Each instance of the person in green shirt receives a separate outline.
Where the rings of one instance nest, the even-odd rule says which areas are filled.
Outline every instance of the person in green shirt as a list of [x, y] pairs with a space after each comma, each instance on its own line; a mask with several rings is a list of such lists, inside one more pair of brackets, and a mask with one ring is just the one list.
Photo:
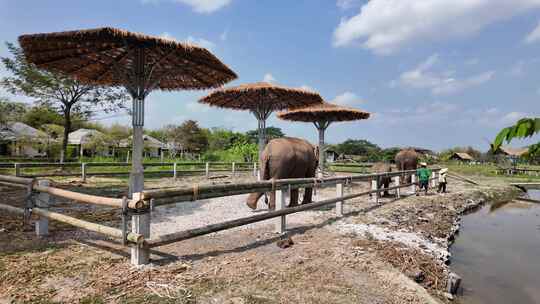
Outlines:
[[416, 195], [419, 196], [419, 192], [423, 189], [425, 189], [425, 193], [427, 196], [429, 185], [429, 180], [431, 176], [432, 172], [431, 170], [427, 168], [427, 163], [423, 162], [419, 164], [421, 167], [417, 170], [416, 174], [418, 178], [418, 184], [419, 186]]

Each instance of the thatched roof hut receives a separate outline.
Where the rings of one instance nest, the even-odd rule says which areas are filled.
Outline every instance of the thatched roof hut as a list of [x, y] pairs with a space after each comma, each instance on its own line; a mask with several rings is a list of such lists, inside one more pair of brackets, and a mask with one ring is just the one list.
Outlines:
[[[143, 153], [144, 99], [154, 89], [166, 90], [197, 89], [216, 88], [236, 78], [236, 74], [206, 49], [188, 44], [113, 28], [106, 27], [94, 29], [27, 35], [20, 36], [19, 41], [27, 60], [41, 68], [66, 74], [74, 77], [83, 83], [95, 85], [120, 86], [125, 87], [133, 99], [132, 121], [133, 129], [133, 154], [129, 193], [139, 192], [144, 189], [144, 169], [142, 163]], [[149, 251], [145, 249], [141, 259], [147, 262]]]
[[500, 153], [501, 153], [510, 157], [513, 157], [518, 158], [523, 156], [528, 153], [528, 147], [516, 148], [509, 147], [505, 146], [501, 146], [499, 149]]
[[467, 162], [474, 161], [474, 158], [470, 155], [468, 153], [462, 152], [454, 152], [450, 157], [451, 160], [457, 160]]
[[212, 106], [237, 110], [247, 110], [253, 113], [259, 122], [258, 128], [259, 132], [259, 152], [262, 152], [265, 145], [265, 137], [266, 121], [272, 112], [281, 110], [298, 108], [322, 103], [323, 101], [320, 95], [314, 92], [298, 88], [291, 88], [264, 82], [245, 84], [239, 86], [219, 89], [215, 90], [207, 96], [200, 99], [198, 102]]
[[77, 130], [70, 133], [69, 132], [68, 139], [68, 144], [77, 145], [83, 145], [88, 143], [94, 138], [97, 136], [101, 136], [105, 135], [101, 132], [97, 130], [93, 129], [86, 129], [82, 128]]
[[326, 151], [324, 147], [324, 137], [325, 131], [331, 123], [335, 122], [350, 121], [365, 119], [370, 118], [370, 113], [360, 110], [352, 108], [340, 106], [329, 103], [325, 103], [291, 110], [286, 112], [278, 113], [278, 118], [291, 121], [312, 122], [318, 130], [319, 134], [319, 165], [321, 172], [324, 170], [326, 157]]
[[108, 27], [103, 28], [25, 35], [19, 36], [19, 42], [27, 59], [39, 67], [68, 74], [85, 83], [112, 86], [136, 86], [135, 80], [132, 75], [123, 71], [136, 71], [140, 63], [137, 59], [138, 50], [144, 50], [144, 58], [143, 63], [150, 76], [146, 81], [152, 85], [152, 89], [170, 90], [187, 89], [204, 89], [218, 87], [236, 78], [236, 74], [206, 49], [201, 47], [168, 39], [146, 35]]

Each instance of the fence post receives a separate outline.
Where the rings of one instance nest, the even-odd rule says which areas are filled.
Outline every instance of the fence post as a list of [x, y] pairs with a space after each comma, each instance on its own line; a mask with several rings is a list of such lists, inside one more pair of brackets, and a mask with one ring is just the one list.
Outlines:
[[416, 176], [415, 174], [411, 174], [411, 183], [412, 183], [411, 187], [411, 191], [413, 194], [416, 193]]
[[82, 163], [81, 166], [81, 178], [83, 183], [86, 182], [86, 169], [87, 165], [86, 163]]
[[436, 172], [432, 172], [431, 179], [432, 179], [431, 182], [431, 187], [434, 188], [436, 187], [436, 179], [435, 181], [436, 176]]
[[[343, 216], [343, 201], [341, 200], [336, 203], [336, 215], [340, 217]], [[343, 183], [339, 183], [337, 184], [336, 185], [336, 195], [339, 199], [339, 197], [343, 197]]]
[[400, 176], [395, 176], [395, 182], [394, 182], [396, 187], [399, 187], [397, 188], [396, 189], [396, 198], [400, 198], [400, 187], [399, 189], [400, 183]]
[[[377, 191], [376, 192], [371, 194], [372, 200], [374, 203], [378, 203], [379, 201], [379, 192]], [[378, 189], [378, 181], [377, 179], [373, 179], [371, 182], [371, 190], [379, 190]]]
[[[284, 209], [285, 205], [285, 192], [282, 190], [276, 190], [275, 193], [276, 202], [275, 203], [275, 210], [279, 210]], [[276, 217], [275, 228], [275, 232], [281, 234], [285, 233], [286, 227], [286, 216], [284, 215], [277, 218]]]
[[257, 164], [255, 161], [253, 164], [253, 176], [256, 177], [257, 175]]
[[[142, 234], [146, 239], [150, 238], [150, 223], [151, 219], [149, 210], [143, 213], [133, 214], [132, 217], [132, 232]], [[140, 265], [144, 265], [149, 263], [150, 253], [150, 249], [143, 244], [139, 245], [132, 245], [131, 250], [131, 264], [139, 266]], [[137, 192], [132, 194], [133, 200], [139, 200], [141, 197], [141, 193]]]
[[176, 179], [177, 177], [177, 165], [176, 161], [173, 165], [173, 178]]
[[19, 163], [15, 163], [14, 165], [15, 171], [15, 176], [20, 176], [21, 174], [21, 170], [20, 165]]
[[[47, 236], [49, 232], [48, 226], [49, 220], [41, 215], [38, 220], [35, 224], [36, 235], [40, 237]], [[50, 205], [50, 195], [47, 193], [39, 193], [37, 200], [37, 207], [45, 209], [48, 209]], [[39, 186], [48, 187], [50, 182], [47, 180], [39, 180], [38, 183]]]
[[209, 162], [206, 162], [205, 169], [205, 173], [206, 177], [209, 177]]
[[231, 170], [233, 178], [235, 175], [235, 170], [236, 170], [235, 166], [235, 162], [232, 162], [232, 166]]

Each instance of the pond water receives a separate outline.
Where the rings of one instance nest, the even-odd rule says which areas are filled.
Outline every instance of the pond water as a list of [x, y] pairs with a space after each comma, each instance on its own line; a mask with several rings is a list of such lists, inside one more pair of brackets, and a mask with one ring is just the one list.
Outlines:
[[[460, 233], [451, 249], [452, 258], [451, 269], [463, 278], [460, 297], [462, 303], [480, 304], [515, 303], [525, 304], [540, 303], [540, 204], [513, 201], [506, 204], [492, 205], [487, 205], [478, 211], [463, 217]], [[529, 190], [530, 198], [540, 199], [540, 190]]]

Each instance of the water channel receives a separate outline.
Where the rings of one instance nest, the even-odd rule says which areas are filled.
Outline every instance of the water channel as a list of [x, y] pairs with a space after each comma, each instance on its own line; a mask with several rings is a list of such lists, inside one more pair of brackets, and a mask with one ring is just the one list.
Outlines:
[[[481, 304], [515, 303], [524, 304], [540, 304], [540, 204], [513, 201], [505, 204], [493, 205], [487, 205], [475, 212], [463, 217], [460, 233], [451, 249], [452, 255], [451, 269], [463, 278], [460, 299], [460, 303]], [[540, 199], [540, 190], [529, 190], [529, 198]]]

